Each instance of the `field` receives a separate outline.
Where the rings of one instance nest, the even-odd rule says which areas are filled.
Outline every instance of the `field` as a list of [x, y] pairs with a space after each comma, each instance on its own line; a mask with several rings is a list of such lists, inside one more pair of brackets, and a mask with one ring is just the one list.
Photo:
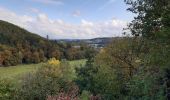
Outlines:
[[[25, 65], [21, 65], [6, 67], [0, 67], [0, 79], [7, 79], [14, 80], [14, 82], [18, 82], [21, 77], [25, 75], [24, 74], [30, 73], [35, 71], [42, 66], [43, 66], [43, 63], [39, 63], [41, 64], [33, 64]], [[85, 64], [86, 60], [76, 60], [74, 61], [69, 61], [71, 67], [73, 68], [81, 66]]]

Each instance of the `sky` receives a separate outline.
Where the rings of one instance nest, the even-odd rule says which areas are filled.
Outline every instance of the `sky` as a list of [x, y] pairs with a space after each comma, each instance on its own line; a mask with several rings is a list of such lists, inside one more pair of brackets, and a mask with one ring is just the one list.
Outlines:
[[9, 22], [19, 26], [29, 31], [37, 34], [41, 36], [45, 37], [48, 35], [50, 39], [87, 39], [99, 37], [113, 37], [122, 36], [123, 28], [126, 28], [128, 23], [133, 19], [133, 15], [129, 12], [126, 10], [128, 6], [124, 3], [124, 0], [0, 0], [0, 20], [8, 21]]

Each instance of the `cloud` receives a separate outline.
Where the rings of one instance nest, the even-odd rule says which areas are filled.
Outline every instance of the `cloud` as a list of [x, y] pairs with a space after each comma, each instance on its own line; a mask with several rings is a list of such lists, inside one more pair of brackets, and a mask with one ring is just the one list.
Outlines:
[[78, 10], [75, 11], [71, 14], [75, 17], [77, 17], [81, 16], [81, 12]]
[[126, 27], [127, 22], [122, 20], [114, 19], [109, 20], [100, 22], [93, 22], [82, 19], [80, 23], [78, 24], [74, 24], [66, 22], [60, 19], [53, 20], [49, 18], [47, 14], [41, 13], [37, 14], [37, 16], [35, 17], [24, 15], [19, 15], [11, 11], [4, 8], [0, 8], [0, 20], [4, 20], [10, 22], [28, 30], [34, 33], [36, 33], [44, 37], [48, 34], [50, 39], [81, 39], [90, 38], [101, 37], [105, 37], [122, 36], [122, 30], [125, 26]]
[[63, 5], [63, 2], [60, 0], [31, 0], [31, 1], [40, 3], [48, 5], [50, 4], [51, 5]]
[[33, 18], [29, 16], [25, 15], [18, 15], [15, 13], [7, 9], [0, 7], [0, 13], [1, 11], [0, 15], [0, 19], [3, 20], [8, 21], [17, 25], [21, 26], [22, 27], [26, 27], [28, 22], [34, 21], [33, 20]]
[[81, 19], [81, 25], [87, 27], [85, 26], [89, 27], [93, 27], [94, 24], [91, 22], [87, 21], [83, 19], [82, 21]]

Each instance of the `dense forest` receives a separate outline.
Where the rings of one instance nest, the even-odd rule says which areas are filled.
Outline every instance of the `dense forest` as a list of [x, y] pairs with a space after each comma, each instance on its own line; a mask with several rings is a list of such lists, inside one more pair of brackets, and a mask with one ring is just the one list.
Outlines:
[[[0, 97], [4, 100], [170, 100], [170, 0], [124, 0], [128, 7], [127, 11], [133, 12], [136, 16], [127, 27], [124, 34], [128, 34], [131, 33], [131, 36], [123, 37], [120, 39], [114, 40], [98, 52], [90, 48], [86, 49], [82, 48], [79, 49], [85, 50], [86, 65], [70, 66], [66, 60], [56, 60], [57, 56], [62, 54], [61, 58], [67, 58], [66, 54], [72, 52], [78, 52], [71, 49], [65, 49], [69, 47], [59, 44], [54, 44], [50, 40], [41, 38], [38, 36], [30, 34], [30, 39], [28, 36], [19, 38], [19, 35], [12, 37], [14, 35], [5, 35], [4, 33], [18, 33], [21, 31], [28, 32], [18, 28], [19, 30], [12, 32], [13, 26], [13, 24], [10, 29], [6, 29], [6, 32], [3, 31], [6, 28], [5, 25], [12, 25], [2, 21], [2, 36], [4, 40], [1, 43], [1, 60], [2, 65], [11, 64], [17, 60], [14, 57], [23, 58], [19, 59], [22, 63], [33, 62], [33, 63], [40, 58], [48, 59], [54, 56], [55, 58], [49, 60], [40, 68], [36, 71], [23, 77], [22, 80], [18, 86], [14, 88], [12, 83], [5, 81], [0, 82]], [[69, 59], [77, 59], [75, 57]], [[77, 55], [77, 53], [70, 53], [73, 54]], [[57, 50], [61, 53], [59, 54], [56, 50]], [[69, 50], [66, 52], [63, 50]], [[39, 57], [43, 55], [45, 57]], [[33, 58], [28, 58], [33, 56]], [[39, 59], [39, 61], [44, 61]]]
[[79, 48], [75, 48], [73, 44], [69, 43], [58, 43], [54, 41], [47, 39], [49, 38], [44, 38], [37, 35], [29, 32], [17, 26], [10, 23], [4, 21], [0, 21], [0, 66], [8, 66], [12, 65], [23, 64], [36, 63], [43, 62], [50, 58], [63, 59], [74, 60], [79, 59], [83, 59], [87, 57], [85, 57], [88, 46], [84, 44], [81, 44]]

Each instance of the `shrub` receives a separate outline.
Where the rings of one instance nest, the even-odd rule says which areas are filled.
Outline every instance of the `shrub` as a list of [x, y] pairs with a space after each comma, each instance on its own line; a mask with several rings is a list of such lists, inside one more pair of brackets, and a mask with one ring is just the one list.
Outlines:
[[82, 91], [81, 96], [80, 94], [80, 99], [83, 100], [89, 100], [90, 95], [91, 95], [89, 91], [84, 91], [86, 90]]
[[50, 60], [49, 60], [48, 64], [47, 64], [40, 68], [37, 72], [29, 74], [24, 77], [22, 85], [19, 88], [16, 93], [15, 99], [18, 100], [44, 100], [48, 97], [47, 96], [59, 95], [62, 89], [64, 91], [68, 90], [70, 82], [71, 83], [72, 83], [71, 79], [68, 77], [70, 76], [69, 73], [71, 72], [69, 68], [70, 68], [69, 64], [66, 62], [61, 62], [61, 64], [58, 60], [52, 59]]
[[53, 65], [59, 65], [60, 63], [60, 61], [55, 59], [56, 58], [51, 58], [48, 62], [48, 64]]
[[13, 83], [12, 85], [11, 81], [7, 80], [2, 80], [1, 78], [0, 83], [0, 100], [9, 100], [13, 99], [11, 98], [13, 94], [15, 89]]
[[80, 100], [78, 99], [79, 91], [78, 85], [77, 87], [74, 83], [70, 83], [69, 85], [68, 83], [68, 88], [66, 85], [67, 89], [66, 90], [62, 90], [57, 94], [59, 95], [49, 96], [51, 95], [47, 96], [47, 100]]

